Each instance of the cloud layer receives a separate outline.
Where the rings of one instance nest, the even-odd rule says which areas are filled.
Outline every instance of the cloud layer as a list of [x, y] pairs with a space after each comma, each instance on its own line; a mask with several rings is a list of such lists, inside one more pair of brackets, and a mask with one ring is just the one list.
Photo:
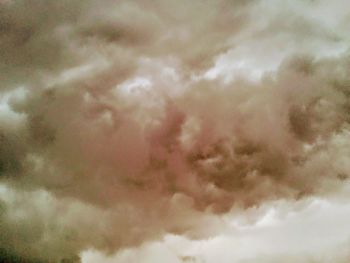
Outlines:
[[74, 260], [81, 251], [91, 248], [110, 253], [162, 237], [169, 232], [196, 239], [212, 236], [226, 228], [220, 218], [235, 207], [245, 209], [278, 199], [299, 200], [309, 196], [323, 196], [337, 192], [349, 177], [349, 65], [347, 31], [348, 14], [342, 8], [343, 0], [330, 5], [325, 1], [287, 1], [285, 6], [276, 1], [111, 1], [12, 1], [0, 1], [0, 144], [0, 248], [25, 258], [56, 262]]

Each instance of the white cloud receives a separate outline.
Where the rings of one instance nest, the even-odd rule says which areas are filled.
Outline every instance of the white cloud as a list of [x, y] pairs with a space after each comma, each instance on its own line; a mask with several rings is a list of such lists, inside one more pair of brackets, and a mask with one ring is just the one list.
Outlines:
[[[108, 256], [96, 251], [86, 251], [82, 253], [82, 263], [99, 262], [103, 263], [146, 262], [202, 262], [211, 263], [220, 262], [224, 263], [263, 262], [277, 262], [278, 258], [284, 262], [324, 262], [346, 262], [350, 254], [348, 247], [350, 240], [350, 228], [348, 223], [350, 219], [350, 207], [348, 203], [335, 200], [312, 198], [301, 201], [279, 201], [268, 203], [261, 207], [248, 209], [247, 211], [237, 211], [226, 218], [234, 222], [239, 220], [240, 224], [235, 223], [216, 236], [205, 240], [190, 240], [184, 237], [171, 235], [166, 236], [162, 241], [147, 243], [140, 247], [121, 251], [114, 255]], [[252, 213], [254, 218], [252, 224]]]

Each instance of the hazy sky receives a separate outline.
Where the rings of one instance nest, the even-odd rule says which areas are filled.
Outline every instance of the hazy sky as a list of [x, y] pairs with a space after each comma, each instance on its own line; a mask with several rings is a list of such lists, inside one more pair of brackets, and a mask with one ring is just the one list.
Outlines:
[[350, 182], [350, 67], [349, 46], [350, 2], [346, 0], [128, 0], [1, 0], [0, 5], [0, 261], [21, 262], [25, 259], [29, 262], [136, 263], [192, 262], [203, 263], [273, 263], [277, 262], [326, 263], [345, 263], [350, 261]]

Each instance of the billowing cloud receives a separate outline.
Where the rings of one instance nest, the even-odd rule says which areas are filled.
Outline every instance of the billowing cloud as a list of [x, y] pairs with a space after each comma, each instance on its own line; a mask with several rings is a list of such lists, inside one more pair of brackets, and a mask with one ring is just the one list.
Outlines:
[[108, 253], [160, 238], [169, 233], [197, 239], [215, 236], [229, 224], [221, 218], [235, 208], [246, 209], [280, 199], [291, 202], [314, 196], [324, 196], [338, 192], [349, 176], [349, 58], [347, 54], [346, 22], [348, 18], [337, 3], [331, 6], [334, 15], [323, 14], [328, 7], [325, 1], [287, 1], [284, 7], [275, 1], [131, 1], [26, 1], [15, 0], [0, 2], [0, 67], [1, 89], [0, 126], [0, 248], [19, 257], [55, 262], [78, 261], [77, 255], [87, 249], [96, 249]]
[[115, 263], [136, 262], [140, 259], [148, 263], [169, 262], [180, 263], [184, 262], [201, 263], [225, 262], [236, 263], [281, 262], [313, 262], [320, 263], [333, 261], [341, 263], [349, 261], [349, 235], [350, 231], [347, 223], [349, 219], [349, 204], [328, 197], [326, 198], [308, 198], [297, 201], [280, 201], [267, 202], [259, 207], [253, 207], [244, 211], [236, 208], [222, 219], [229, 221], [224, 231], [218, 233], [213, 237], [201, 240], [191, 240], [185, 237], [177, 235], [167, 235], [161, 240], [146, 243], [139, 247], [124, 249], [113, 255], [104, 255], [95, 250], [85, 251], [82, 255], [82, 260], [87, 263], [98, 262]]

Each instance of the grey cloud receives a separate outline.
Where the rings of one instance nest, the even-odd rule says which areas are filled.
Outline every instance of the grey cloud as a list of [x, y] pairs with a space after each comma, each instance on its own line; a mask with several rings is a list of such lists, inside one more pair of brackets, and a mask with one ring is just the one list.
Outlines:
[[[22, 125], [12, 130], [6, 126], [8, 120], [0, 120], [5, 131], [1, 133], [0, 168], [5, 204], [2, 213], [1, 246], [22, 256], [58, 261], [92, 247], [109, 252], [157, 238], [168, 232], [185, 235], [195, 238], [211, 235], [221, 227], [216, 216], [228, 211], [234, 206], [249, 207], [280, 198], [298, 199], [311, 194], [320, 195], [337, 190], [350, 171], [347, 165], [348, 113], [348, 57], [320, 58], [311, 54], [295, 54], [284, 60], [277, 70], [266, 74], [258, 81], [240, 78], [227, 83], [220, 77], [211, 80], [201, 76], [214, 65], [216, 57], [246, 42], [239, 37], [246, 33], [261, 38], [257, 32], [251, 29], [257, 1], [195, 1], [191, 2], [153, 1], [101, 1], [60, 1], [56, 2], [38, 1], [9, 1], [0, 5], [0, 58], [0, 71], [6, 75], [2, 83], [9, 95], [20, 83], [25, 91], [21, 98], [11, 97], [5, 103], [14, 114], [24, 116]], [[281, 24], [272, 19], [268, 24], [266, 33], [272, 34], [287, 30], [291, 37], [298, 39], [306, 34], [298, 25], [308, 32], [316, 32], [317, 38], [330, 38], [311, 21], [292, 18], [292, 23]], [[150, 75], [150, 88], [139, 97], [120, 94], [121, 86], [141, 74]], [[167, 76], [161, 69], [167, 67], [171, 69]]]

